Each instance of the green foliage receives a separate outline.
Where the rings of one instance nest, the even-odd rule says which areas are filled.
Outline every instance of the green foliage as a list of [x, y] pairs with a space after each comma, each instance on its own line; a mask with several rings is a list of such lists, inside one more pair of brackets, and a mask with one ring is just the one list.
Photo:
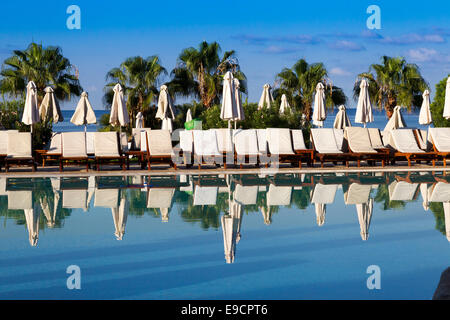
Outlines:
[[386, 184], [380, 184], [378, 187], [376, 195], [374, 199], [375, 202], [384, 204], [383, 205], [383, 210], [387, 210], [394, 209], [398, 210], [403, 209], [406, 205], [404, 201], [390, 200], [389, 191], [389, 186]]
[[[430, 106], [433, 122], [435, 127], [450, 127], [450, 120], [443, 118], [443, 112], [445, 101], [445, 96], [446, 84], [448, 77], [446, 77], [437, 84], [436, 85], [436, 90], [435, 95], [433, 101]], [[449, 76], [450, 78], [450, 73]]]
[[429, 202], [429, 207], [435, 217], [435, 229], [442, 233], [444, 235], [446, 235], [445, 220], [443, 205], [442, 203], [438, 202]]
[[[18, 130], [21, 132], [30, 132], [30, 126], [26, 125], [21, 122], [24, 106], [24, 100], [12, 100], [10, 101], [6, 101], [0, 102], [0, 123], [1, 129], [9, 129]], [[33, 150], [38, 149], [42, 149], [50, 141], [52, 134], [52, 124], [51, 120], [44, 122], [40, 122], [33, 125], [33, 132], [32, 136]]]

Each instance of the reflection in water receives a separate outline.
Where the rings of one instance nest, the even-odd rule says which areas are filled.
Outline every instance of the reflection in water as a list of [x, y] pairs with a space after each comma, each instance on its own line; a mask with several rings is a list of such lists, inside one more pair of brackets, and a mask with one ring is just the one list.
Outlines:
[[271, 225], [280, 207], [294, 207], [302, 210], [313, 204], [318, 227], [326, 225], [326, 215], [330, 205], [336, 201], [337, 190], [342, 188], [344, 204], [350, 208], [354, 206], [362, 240], [368, 241], [374, 203], [378, 203], [383, 210], [398, 209], [403, 208], [407, 202], [418, 200], [420, 196], [424, 210], [433, 212], [436, 222], [436, 228], [450, 240], [450, 179], [442, 175], [427, 173], [389, 174], [385, 173], [361, 174], [338, 174], [299, 175], [293, 174], [259, 175], [228, 175], [149, 177], [141, 176], [117, 177], [29, 178], [0, 178], [0, 215], [16, 220], [18, 224], [25, 224], [28, 232], [30, 246], [36, 246], [39, 238], [39, 231], [46, 228], [61, 228], [65, 219], [74, 210], [88, 211], [93, 207], [111, 209], [115, 238], [121, 241], [124, 237], [128, 216], [139, 216], [147, 214], [157, 217], [163, 222], [168, 222], [174, 207], [183, 221], [193, 224], [198, 224], [205, 229], [222, 229], [226, 263], [235, 262], [236, 246], [241, 238], [241, 227], [244, 214], [257, 213], [262, 215], [262, 222], [267, 225]]

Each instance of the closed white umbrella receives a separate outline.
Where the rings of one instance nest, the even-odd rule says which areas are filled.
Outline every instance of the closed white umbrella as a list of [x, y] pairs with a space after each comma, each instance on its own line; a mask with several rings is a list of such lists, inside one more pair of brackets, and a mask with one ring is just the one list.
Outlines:
[[54, 90], [50, 87], [46, 87], [45, 90], [45, 94], [39, 110], [41, 120], [52, 119], [54, 123], [62, 122], [64, 119], [61, 112], [59, 104], [57, 100], [54, 95]]
[[236, 121], [243, 121], [245, 118], [244, 110], [242, 105], [240, 89], [240, 83], [239, 79], [235, 78], [234, 79], [234, 96], [236, 104], [237, 114], [237, 118], [236, 116], [234, 120], [235, 122], [235, 130], [236, 128]]
[[162, 129], [169, 130], [171, 133], [173, 130], [172, 119], [174, 119], [174, 115], [172, 107], [172, 101], [170, 96], [168, 92], [168, 89], [166, 85], [162, 85], [160, 88], [160, 93], [158, 101], [158, 107], [156, 117], [157, 118], [162, 120]]
[[258, 104], [258, 110], [263, 108], [265, 106], [266, 108], [270, 108], [271, 103], [274, 101], [271, 91], [271, 87], [269, 84], [265, 84], [263, 87], [263, 91]]
[[344, 105], [340, 105], [342, 106], [339, 106], [339, 110], [336, 116], [333, 127], [336, 129], [344, 129], [347, 127], [351, 127], [351, 123], [348, 116], [346, 111], [346, 107]]
[[318, 83], [316, 87], [316, 91], [315, 95], [314, 104], [313, 117], [312, 115], [313, 124], [319, 127], [323, 127], [323, 122], [326, 118], [326, 107], [324, 87], [322, 83]]
[[85, 127], [85, 132], [86, 130], [86, 125], [89, 124], [95, 124], [96, 122], [96, 117], [93, 109], [88, 98], [88, 94], [87, 92], [83, 92], [75, 110], [75, 111], [70, 121], [72, 123], [78, 126], [80, 125], [84, 125]]
[[136, 116], [136, 123], [135, 128], [142, 128], [144, 127], [143, 122], [144, 118], [143, 117], [142, 112], [138, 112]]
[[234, 92], [234, 81], [232, 73], [228, 71], [224, 76], [223, 85], [222, 99], [222, 103], [220, 117], [223, 120], [228, 120], [229, 128], [231, 128], [231, 124], [230, 121], [238, 117], [238, 113], [236, 103]]
[[428, 125], [432, 123], [432, 117], [430, 109], [430, 94], [429, 90], [425, 90], [423, 94], [423, 100], [419, 116], [419, 124], [424, 125]]
[[282, 115], [285, 111], [290, 110], [290, 106], [287, 100], [287, 98], [285, 94], [283, 94], [281, 98], [280, 110], [279, 110]]
[[450, 77], [448, 77], [446, 84], [445, 103], [444, 105], [443, 116], [446, 119], [450, 119]]
[[37, 88], [34, 82], [30, 81], [27, 85], [27, 90], [26, 97], [23, 114], [22, 118], [22, 122], [27, 125], [31, 125], [31, 133], [33, 130], [33, 124], [39, 122], [39, 114], [37, 98]]
[[407, 126], [405, 122], [401, 113], [401, 106], [396, 106], [394, 109], [392, 117], [391, 117], [386, 126], [384, 129], [384, 131], [389, 131], [405, 127]]
[[113, 89], [114, 93], [113, 100], [111, 107], [110, 119], [109, 123], [114, 126], [118, 126], [122, 127], [128, 125], [130, 121], [127, 109], [124, 98], [123, 89], [120, 84], [116, 84]]
[[186, 119], [185, 122], [193, 121], [192, 120], [192, 116], [191, 109], [189, 108], [186, 115]]
[[368, 202], [360, 204], [356, 204], [357, 213], [360, 226], [360, 231], [361, 237], [364, 241], [368, 240], [369, 234], [369, 229], [372, 215], [373, 207], [373, 200], [371, 197]]
[[355, 122], [364, 124], [364, 127], [366, 127], [366, 123], [373, 122], [373, 116], [371, 104], [368, 89], [369, 85], [367, 81], [368, 80], [362, 79], [360, 85], [360, 91], [355, 118]]

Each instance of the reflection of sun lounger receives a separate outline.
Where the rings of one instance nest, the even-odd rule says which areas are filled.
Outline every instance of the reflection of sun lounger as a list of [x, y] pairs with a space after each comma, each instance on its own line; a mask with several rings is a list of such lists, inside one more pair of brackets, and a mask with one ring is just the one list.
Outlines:
[[269, 187], [269, 191], [267, 193], [267, 206], [289, 206], [291, 202], [292, 188], [293, 187], [287, 186], [281, 186], [283, 187], [272, 185], [272, 183]]
[[97, 207], [113, 208], [117, 208], [119, 204], [119, 189], [95, 189], [95, 193], [94, 206]]
[[392, 201], [396, 200], [397, 201], [411, 201], [416, 198], [418, 190], [418, 184], [412, 184], [405, 182], [401, 181], [399, 182], [395, 181], [390, 184], [388, 188], [389, 190], [389, 199]]
[[21, 210], [32, 209], [33, 207], [32, 191], [9, 191], [7, 192], [8, 196], [8, 209], [11, 210]]
[[215, 205], [217, 199], [218, 187], [210, 187], [196, 186], [194, 192], [194, 199], [193, 204], [196, 205]]
[[147, 197], [147, 208], [171, 208], [173, 196], [174, 196], [175, 190], [174, 188], [151, 188], [148, 190]]
[[68, 189], [70, 190], [63, 190], [62, 193], [63, 202], [62, 203], [63, 208], [78, 209], [82, 209], [86, 211], [88, 206], [87, 199], [87, 190], [85, 189], [71, 189], [73, 190]]
[[354, 204], [361, 204], [366, 203], [370, 200], [371, 185], [361, 185], [356, 183], [352, 183], [344, 194], [344, 196], [345, 204], [349, 205]]
[[332, 184], [325, 185], [320, 183], [315, 185], [312, 194], [311, 199], [311, 203], [318, 204], [332, 204], [334, 201], [336, 192], [338, 188], [337, 184], [332, 185]]
[[449, 202], [450, 200], [450, 184], [441, 182], [439, 182], [435, 184], [429, 189], [431, 193], [429, 198], [429, 202]]
[[237, 184], [234, 193], [234, 200], [238, 203], [242, 205], [255, 205], [257, 200], [258, 190], [258, 186], [243, 186], [239, 184]]

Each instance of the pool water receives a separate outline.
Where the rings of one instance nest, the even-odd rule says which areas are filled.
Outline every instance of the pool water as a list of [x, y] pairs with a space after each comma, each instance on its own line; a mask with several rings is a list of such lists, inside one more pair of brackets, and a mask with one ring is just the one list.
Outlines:
[[[450, 224], [450, 177], [428, 173], [398, 174], [379, 173], [375, 174], [354, 174], [300, 175], [296, 174], [203, 176], [135, 177], [21, 178], [0, 178], [0, 299], [431, 299], [438, 285], [441, 274], [450, 264], [450, 244], [446, 237]], [[69, 289], [68, 283], [78, 283], [80, 289]], [[73, 271], [69, 266], [78, 266], [79, 273]], [[379, 272], [375, 274], [369, 266], [375, 266]]]

